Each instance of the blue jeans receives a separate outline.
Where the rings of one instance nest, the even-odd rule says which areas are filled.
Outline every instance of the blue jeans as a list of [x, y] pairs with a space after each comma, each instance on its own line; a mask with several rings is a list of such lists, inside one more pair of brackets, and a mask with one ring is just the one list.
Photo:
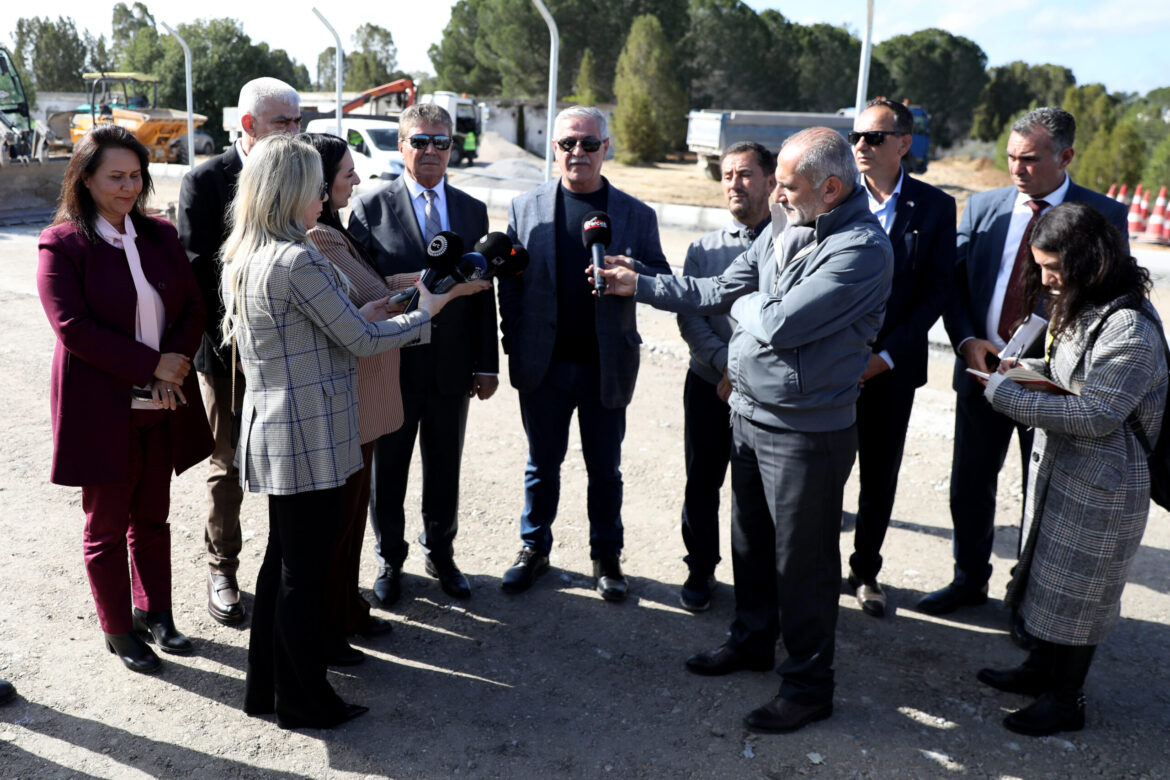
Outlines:
[[529, 445], [529, 456], [525, 474], [525, 505], [521, 519], [521, 536], [524, 544], [548, 555], [553, 541], [551, 526], [556, 516], [560, 493], [560, 469], [567, 450], [571, 417], [576, 408], [588, 480], [587, 503], [592, 558], [619, 554], [623, 545], [623, 528], [620, 515], [624, 487], [620, 470], [621, 446], [625, 431], [625, 408], [609, 409], [603, 407], [600, 400], [600, 371], [598, 365], [553, 361], [540, 386], [532, 392], [519, 393], [521, 414]]

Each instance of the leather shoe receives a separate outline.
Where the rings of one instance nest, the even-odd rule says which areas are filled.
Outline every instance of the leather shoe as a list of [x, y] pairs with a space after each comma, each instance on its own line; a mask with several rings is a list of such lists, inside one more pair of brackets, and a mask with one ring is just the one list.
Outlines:
[[425, 561], [425, 571], [428, 575], [437, 579], [444, 593], [453, 598], [460, 599], [470, 598], [471, 592], [468, 580], [453, 561], [442, 565], [437, 564], [428, 556]]
[[336, 667], [347, 667], [356, 666], [362, 664], [365, 659], [365, 654], [361, 651], [353, 647], [343, 640], [339, 640], [331, 650], [327, 658], [327, 666]]
[[1079, 692], [1069, 695], [1053, 692], [1049, 692], [1044, 694], [1031, 705], [1006, 717], [1003, 722], [1007, 729], [1016, 733], [1031, 736], [1047, 736], [1066, 731], [1078, 731], [1084, 729], [1085, 717], [1084, 709], [1085, 703], [1083, 694]]
[[355, 632], [357, 635], [368, 639], [383, 635], [391, 632], [393, 625], [391, 621], [372, 615], [370, 615], [366, 625], [361, 629]]
[[208, 579], [208, 611], [215, 620], [224, 625], [237, 625], [245, 619], [245, 609], [240, 597], [236, 576], [210, 572]]
[[680, 590], [680, 603], [683, 608], [693, 612], [705, 611], [710, 608], [713, 591], [716, 585], [716, 581], [713, 575], [691, 572]]
[[548, 556], [532, 547], [525, 546], [519, 553], [514, 564], [505, 572], [500, 587], [507, 593], [520, 593], [530, 588], [538, 577], [548, 570], [549, 566]]
[[182, 655], [191, 653], [193, 649], [191, 641], [177, 630], [174, 624], [171, 610], [157, 611], [143, 611], [136, 607], [133, 610], [134, 629], [144, 641], [153, 643], [163, 652]]
[[918, 610], [927, 614], [938, 615], [948, 614], [963, 606], [975, 606], [985, 604], [988, 599], [988, 588], [986, 584], [976, 588], [953, 582], [943, 588], [930, 593], [920, 600], [917, 605]]
[[389, 608], [399, 601], [401, 594], [401, 567], [387, 567], [381, 567], [373, 585], [373, 592], [383, 608]]
[[774, 665], [774, 659], [770, 657], [753, 656], [727, 644], [724, 644], [713, 650], [694, 655], [686, 660], [687, 671], [704, 676], [720, 676], [744, 670], [755, 671], [770, 671]]
[[593, 564], [596, 591], [607, 601], [616, 602], [624, 601], [628, 592], [628, 582], [621, 570], [619, 556], [615, 555], [609, 555], [594, 559]]
[[277, 724], [281, 729], [313, 728], [328, 729], [349, 721], [369, 711], [368, 707], [362, 705], [343, 703], [342, 710], [332, 716], [323, 719], [311, 718], [303, 718], [298, 716], [277, 714]]
[[886, 596], [876, 578], [862, 578], [851, 571], [848, 577], [849, 587], [854, 590], [856, 598], [863, 612], [874, 617], [881, 618], [885, 616], [887, 601]]
[[160, 670], [163, 663], [150, 647], [134, 632], [120, 634], [105, 634], [105, 644], [109, 652], [118, 656], [125, 666], [132, 671], [143, 673], [154, 673]]
[[752, 732], [777, 734], [793, 732], [810, 723], [826, 719], [832, 715], [833, 706], [831, 701], [823, 704], [805, 705], [793, 702], [778, 695], [772, 701], [748, 714], [743, 723]]
[[0, 679], [0, 705], [5, 704], [13, 700], [16, 696], [16, 689], [10, 682]]

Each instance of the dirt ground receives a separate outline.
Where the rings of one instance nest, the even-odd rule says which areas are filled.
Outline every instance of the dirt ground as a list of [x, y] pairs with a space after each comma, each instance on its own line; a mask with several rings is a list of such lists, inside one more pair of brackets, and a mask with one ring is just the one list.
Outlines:
[[[1014, 665], [1023, 655], [1010, 644], [998, 600], [943, 619], [914, 612], [916, 599], [950, 580], [951, 566], [948, 484], [954, 406], [948, 354], [932, 355], [930, 382], [917, 395], [881, 581], [888, 586], [893, 614], [882, 620], [867, 617], [843, 589], [838, 634], [835, 716], [788, 736], [752, 736], [740, 724], [745, 713], [774, 696], [779, 681], [771, 672], [702, 679], [684, 672], [687, 655], [722, 643], [733, 612], [727, 530], [714, 608], [697, 616], [678, 608], [678, 588], [685, 576], [679, 517], [683, 480], [681, 395], [688, 354], [671, 316], [640, 306], [643, 363], [623, 449], [625, 552], [632, 596], [622, 605], [607, 604], [591, 590], [583, 459], [575, 432], [566, 462], [551, 570], [529, 593], [509, 597], [498, 584], [517, 551], [526, 446], [515, 392], [504, 377], [497, 397], [472, 406], [465, 449], [456, 558], [473, 585], [470, 601], [454, 603], [424, 573], [417, 545], [406, 562], [405, 599], [393, 610], [375, 612], [395, 622], [393, 634], [365, 643], [366, 664], [329, 675], [343, 699], [369, 705], [371, 713], [334, 731], [283, 731], [269, 718], [249, 718], [240, 711], [248, 633], [214, 623], [205, 609], [204, 466], [196, 467], [173, 482], [171, 515], [174, 611], [178, 625], [197, 645], [194, 656], [165, 658], [158, 677], [134, 676], [105, 651], [82, 565], [80, 492], [49, 485], [48, 369], [54, 341], [35, 293], [36, 228], [0, 230], [0, 326], [7, 335], [0, 349], [0, 430], [8, 454], [0, 464], [0, 676], [16, 683], [20, 698], [0, 710], [0, 777], [256, 777], [535, 778], [562, 777], [876, 778], [899, 777], [1165, 777], [1170, 759], [1170, 515], [1155, 508], [1123, 602], [1123, 620], [1098, 655], [1087, 685], [1089, 727], [1083, 732], [1038, 740], [1003, 730], [1001, 718], [1028, 700], [986, 688], [973, 678], [978, 667]], [[1001, 596], [1015, 552], [1022, 485], [1018, 458], [1011, 456], [1000, 481], [992, 595]], [[244, 547], [240, 576], [249, 606], [267, 531], [264, 497], [249, 495], [243, 506]], [[418, 535], [419, 473], [415, 456], [408, 499], [408, 535]], [[368, 589], [375, 575], [368, 531], [361, 581]], [[856, 509], [856, 477], [846, 490], [846, 512]], [[840, 537], [843, 556], [851, 552], [851, 535]], [[606, 169], [621, 187], [626, 171]]]

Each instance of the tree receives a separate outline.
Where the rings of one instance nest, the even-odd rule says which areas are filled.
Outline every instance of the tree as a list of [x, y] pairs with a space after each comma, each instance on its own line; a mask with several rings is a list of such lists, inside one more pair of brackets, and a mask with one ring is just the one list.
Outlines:
[[1004, 66], [994, 67], [988, 70], [988, 80], [981, 91], [979, 101], [974, 111], [972, 135], [980, 140], [987, 141], [996, 139], [1010, 116], [1030, 107], [1059, 105], [1067, 89], [1075, 84], [1075, 78], [1071, 70], [1062, 66], [1048, 64], [1031, 66], [1021, 61], [1016, 61]]
[[1170, 184], [1170, 135], [1154, 148], [1145, 165], [1143, 172], [1143, 181], [1149, 185], [1156, 188]]
[[121, 1], [114, 6], [112, 13], [112, 21], [111, 52], [115, 60], [120, 60], [138, 36], [144, 33], [148, 30], [154, 33], [154, 37], [157, 41], [156, 21], [143, 2], [135, 2], [132, 8]]
[[972, 126], [974, 110], [987, 79], [985, 53], [973, 41], [940, 29], [932, 28], [887, 39], [875, 47], [873, 55], [887, 67], [894, 84], [896, 97], [923, 106], [931, 115], [932, 137], [939, 146], [946, 147], [966, 137]]
[[58, 17], [56, 23], [47, 17], [19, 18], [13, 36], [16, 55], [20, 62], [24, 82], [34, 84], [37, 91], [76, 91], [81, 88], [86, 56], [86, 48], [71, 17]]
[[635, 18], [618, 60], [615, 76], [614, 89], [617, 105], [614, 120], [614, 133], [621, 159], [636, 162], [647, 162], [657, 159], [667, 150], [681, 144], [685, 133], [686, 98], [674, 74], [671, 61], [673, 54], [657, 18], [648, 14]]
[[493, 62], [481, 63], [476, 56], [476, 41], [479, 34], [478, 9], [484, 0], [459, 0], [452, 6], [450, 20], [439, 43], [431, 46], [428, 53], [436, 73], [436, 88], [472, 94], [490, 94], [499, 91], [500, 73]]
[[[499, 73], [499, 86], [504, 95], [521, 97], [538, 97], [547, 93], [548, 54], [549, 50], [548, 29], [529, 0], [481, 0], [477, 14], [478, 34], [474, 42], [474, 50], [477, 61], [481, 63], [494, 63]], [[567, 83], [558, 76], [559, 83]]]
[[601, 90], [598, 84], [596, 68], [592, 50], [587, 48], [583, 55], [574, 86], [574, 94], [565, 99], [578, 104], [586, 106], [594, 106], [602, 102]]
[[1141, 179], [1145, 154], [1144, 142], [1131, 123], [1117, 123], [1111, 130], [1097, 133], [1082, 153], [1077, 155], [1079, 162], [1076, 177], [1080, 185], [1104, 192], [1111, 184], [1118, 183], [1137, 184]]
[[104, 35], [95, 39], [87, 30], [84, 35], [86, 54], [85, 71], [90, 72], [116, 71], [116, 62], [112, 53], [107, 46]]
[[378, 66], [388, 75], [397, 71], [397, 49], [390, 31], [382, 27], [369, 23], [365, 23], [358, 27], [352, 37], [355, 52], [361, 52], [371, 55]]
[[720, 106], [759, 110], [771, 107], [777, 101], [777, 91], [791, 92], [789, 80], [778, 81], [758, 76], [761, 65], [767, 62], [772, 51], [772, 33], [752, 9], [740, 0], [690, 0], [688, 29], [680, 48], [688, 54], [683, 69], [692, 107], [698, 109]]

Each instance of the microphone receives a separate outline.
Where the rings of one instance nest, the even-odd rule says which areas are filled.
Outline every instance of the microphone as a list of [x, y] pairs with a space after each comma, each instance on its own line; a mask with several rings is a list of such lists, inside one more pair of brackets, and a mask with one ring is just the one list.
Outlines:
[[464, 255], [459, 259], [450, 274], [434, 283], [430, 288], [435, 294], [441, 294], [447, 292], [458, 284], [483, 278], [488, 273], [488, 263], [485, 257], [476, 251]]
[[[426, 249], [425, 268], [420, 277], [426, 287], [432, 291], [437, 280], [451, 275], [463, 254], [463, 241], [457, 234], [449, 231], [442, 231], [434, 236]], [[410, 300], [417, 294], [417, 289], [411, 287], [392, 296], [389, 301], [390, 305], [396, 305]]]
[[522, 246], [513, 244], [506, 234], [499, 232], [493, 232], [485, 235], [475, 244], [474, 251], [483, 255], [487, 262], [487, 271], [484, 278], [506, 278], [519, 275], [527, 267], [529, 260], [528, 254]]
[[594, 287], [599, 294], [605, 291], [605, 281], [598, 271], [605, 267], [604, 258], [605, 251], [613, 237], [609, 215], [602, 211], [593, 211], [586, 214], [582, 221], [582, 239], [585, 247], [591, 251], [592, 261], [594, 269]]

